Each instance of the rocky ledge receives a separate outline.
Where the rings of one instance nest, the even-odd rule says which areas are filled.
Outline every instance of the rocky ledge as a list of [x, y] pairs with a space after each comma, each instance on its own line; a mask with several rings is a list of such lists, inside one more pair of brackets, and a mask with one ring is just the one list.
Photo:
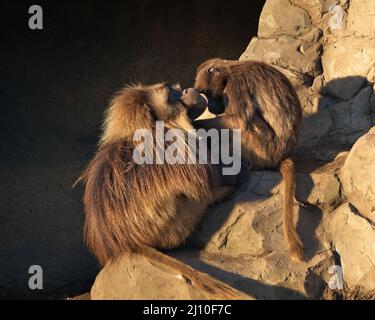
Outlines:
[[[374, 92], [375, 70], [375, 0], [310, 0], [267, 0], [259, 21], [258, 37], [253, 38], [240, 59], [256, 59], [272, 64], [288, 76], [297, 90], [303, 106], [304, 117], [300, 142], [295, 155], [297, 166], [297, 201], [295, 208], [298, 212], [297, 228], [302, 237], [305, 248], [305, 262], [299, 263], [290, 260], [282, 234], [282, 197], [279, 172], [273, 171], [254, 171], [250, 173], [247, 183], [229, 199], [211, 207], [199, 230], [193, 235], [189, 248], [167, 253], [209, 274], [257, 299], [375, 299], [375, 126], [375, 96]], [[98, 276], [91, 292], [92, 299], [204, 299], [204, 295], [177, 274], [154, 265], [145, 258], [133, 255], [105, 267]]]

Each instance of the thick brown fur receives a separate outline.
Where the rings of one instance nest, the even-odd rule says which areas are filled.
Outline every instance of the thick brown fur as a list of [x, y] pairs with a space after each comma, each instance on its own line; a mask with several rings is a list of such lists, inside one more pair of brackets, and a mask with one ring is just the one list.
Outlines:
[[294, 165], [290, 156], [297, 143], [302, 114], [300, 101], [290, 81], [280, 72], [270, 65], [256, 61], [234, 61], [218, 59], [212, 59], [205, 62], [198, 67], [195, 84], [195, 88], [216, 100], [221, 99], [222, 104], [226, 104], [224, 113], [213, 119], [194, 122], [196, 127], [209, 128], [220, 128], [241, 129], [242, 156], [253, 166], [259, 168], [273, 168], [279, 166], [285, 183], [284, 204], [284, 213], [285, 235], [289, 245], [292, 257], [298, 260], [303, 260], [302, 243], [296, 231], [293, 219], [294, 186], [295, 174]]
[[115, 97], [107, 110], [103, 133], [98, 150], [80, 179], [85, 185], [84, 197], [85, 219], [84, 231], [86, 243], [102, 265], [117, 258], [125, 252], [135, 252], [157, 262], [162, 263], [179, 272], [204, 291], [212, 298], [244, 298], [243, 294], [208, 276], [193, 269], [182, 263], [159, 252], [153, 248], [162, 249], [173, 248], [181, 245], [196, 227], [209, 205], [230, 191], [229, 187], [220, 187], [220, 178], [216, 167], [209, 164], [136, 164], [133, 158], [133, 151], [136, 146], [132, 136], [137, 129], [151, 129], [155, 136], [155, 121], [164, 120], [166, 128], [174, 128], [187, 129], [192, 128], [184, 107], [179, 100], [171, 102], [170, 97], [171, 85], [160, 84], [147, 87], [139, 85], [125, 88]]

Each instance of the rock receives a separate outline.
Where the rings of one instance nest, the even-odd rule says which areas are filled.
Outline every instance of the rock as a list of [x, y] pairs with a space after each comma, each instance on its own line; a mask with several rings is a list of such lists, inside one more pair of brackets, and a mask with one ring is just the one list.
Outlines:
[[324, 79], [322, 75], [321, 75], [317, 77], [316, 77], [313, 82], [312, 86], [312, 90], [315, 92], [320, 92], [322, 87], [323, 87], [324, 83]]
[[[375, 123], [375, 99], [369, 87], [375, 80], [375, 41], [371, 40], [375, 33], [365, 27], [373, 15], [374, 2], [362, 1], [349, 2], [345, 0], [313, 0], [309, 1], [297, 0], [267, 0], [263, 9], [259, 24], [258, 37], [254, 37], [239, 60], [252, 59], [272, 64], [285, 74], [291, 81], [297, 92], [303, 108], [304, 118], [301, 129], [299, 145], [308, 146], [313, 146], [325, 140], [344, 145], [351, 145]], [[332, 19], [337, 19], [334, 15], [338, 9], [340, 13], [340, 18], [343, 22], [342, 30], [331, 28]], [[348, 25], [346, 29], [345, 22], [348, 14]], [[329, 106], [324, 102], [330, 100]], [[335, 5], [337, 10], [333, 11]]]
[[291, 0], [291, 3], [299, 7], [304, 9], [309, 15], [314, 25], [322, 29], [328, 26], [327, 21], [328, 19], [327, 14], [330, 7], [340, 2], [337, 0], [308, 0], [310, 1], [302, 0]]
[[320, 73], [320, 66], [319, 61], [320, 53], [320, 44], [314, 43], [309, 43], [309, 42], [288, 37], [279, 37], [276, 39], [265, 39], [254, 37], [245, 51], [240, 58], [240, 60], [250, 60], [248, 59], [258, 60], [301, 73], [307, 73], [305, 74], [315, 75]]
[[297, 173], [296, 179], [297, 181], [296, 198], [300, 201], [321, 207], [327, 209], [334, 207], [341, 199], [341, 185], [338, 176], [341, 167], [340, 166], [343, 162], [343, 158], [338, 158], [333, 162], [325, 166], [323, 166], [309, 173]]
[[342, 268], [337, 263], [337, 259], [334, 252], [329, 250], [323, 252], [315, 257], [316, 262], [311, 264], [311, 266], [307, 268], [304, 283], [304, 290], [310, 299], [321, 299], [328, 287], [332, 285], [335, 281], [335, 275], [332, 274], [332, 268]]
[[[188, 279], [173, 270], [168, 268], [163, 265], [136, 254], [124, 254], [118, 261], [107, 264], [98, 275], [92, 288], [91, 293], [91, 300], [169, 300], [194, 299], [205, 300], [209, 298], [205, 293], [198, 288]], [[241, 292], [242, 298], [246, 298]]]
[[322, 61], [325, 80], [327, 84], [327, 91], [341, 99], [348, 100], [358, 93], [365, 82], [368, 75], [371, 69], [375, 64], [375, 41], [368, 41], [358, 38], [349, 37], [340, 39], [336, 42], [331, 43], [325, 46]]
[[[258, 257], [249, 257], [246, 259], [240, 259], [222, 255], [216, 255], [189, 249], [190, 250], [179, 250], [173, 254], [175, 257], [184, 262], [203, 272], [211, 274], [222, 281], [258, 299], [300, 299], [313, 298], [325, 289], [327, 289], [329, 277], [333, 277], [328, 272], [330, 266], [335, 264], [332, 250], [326, 250], [316, 255], [307, 263], [294, 263], [285, 255], [274, 252], [264, 256]], [[307, 276], [308, 273], [315, 276]], [[319, 286], [320, 290], [315, 288]]]
[[92, 300], [147, 299], [205, 299], [206, 297], [189, 285], [183, 278], [179, 278], [177, 274], [172, 273], [162, 269], [154, 265], [147, 259], [143, 257], [135, 255], [131, 256], [125, 254], [118, 262], [107, 265], [98, 275], [92, 288], [91, 293]]
[[[288, 257], [288, 252], [283, 233], [282, 223], [283, 207], [282, 186], [279, 173], [268, 171], [252, 172], [250, 184], [245, 190], [239, 193], [231, 200], [213, 207], [208, 211], [207, 216], [193, 237], [193, 243], [206, 252], [239, 258], [254, 257], [261, 257], [273, 251]], [[341, 199], [340, 184], [335, 174], [339, 168], [331, 164], [331, 168], [325, 172], [307, 173], [297, 173], [297, 199], [306, 203], [317, 205], [322, 208], [329, 208], [335, 205]], [[305, 246], [309, 257], [311, 258], [312, 252], [319, 247], [319, 243], [314, 238], [312, 229], [316, 228], [321, 217], [321, 208], [310, 206], [298, 208], [296, 204], [295, 209], [298, 222], [298, 228], [302, 238], [305, 239]], [[299, 220], [298, 215], [304, 219]]]
[[359, 33], [357, 34], [373, 37], [375, 34], [375, 23], [374, 25], [375, 17], [375, 2], [372, 0], [352, 0], [350, 4], [349, 14], [348, 17], [347, 28], [349, 31]]
[[[341, 199], [341, 185], [338, 177], [342, 166], [346, 158], [345, 155], [338, 157], [333, 161], [325, 165], [321, 165], [316, 168], [298, 168], [301, 164], [299, 159], [295, 160], [297, 168], [296, 171], [296, 198], [301, 202], [319, 206], [323, 208], [329, 208], [335, 205]], [[283, 193], [283, 189], [280, 173], [276, 171], [261, 170], [251, 172], [248, 186], [245, 193], [251, 193], [257, 196], [264, 197], [269, 197]], [[304, 166], [310, 160], [302, 159]]]
[[370, 290], [375, 289], [375, 228], [365, 219], [354, 212], [349, 204], [344, 204], [332, 213], [327, 221], [324, 222], [326, 231], [336, 250], [340, 256], [342, 265], [344, 281], [352, 288], [358, 285]]
[[283, 232], [280, 223], [282, 219], [282, 204], [280, 196], [272, 197], [268, 199], [264, 197], [254, 195], [247, 189], [230, 201], [222, 205], [215, 206], [208, 211], [206, 218], [199, 229], [194, 235], [194, 243], [210, 254], [219, 254], [238, 258], [241, 257], [259, 257], [272, 251], [272, 246], [277, 246], [277, 251], [287, 254], [287, 247], [283, 240]]
[[[194, 244], [201, 248], [204, 248], [205, 252], [228, 255], [235, 257], [261, 255], [265, 250], [263, 243], [263, 236], [252, 227], [257, 211], [265, 208], [265, 204], [253, 202], [251, 206], [252, 211], [246, 210], [246, 205], [235, 204], [235, 199], [210, 209], [207, 214], [207, 218], [203, 222], [193, 237]], [[257, 198], [253, 197], [254, 201]]]
[[259, 29], [258, 33], [261, 38], [269, 38], [283, 36], [287, 35], [292, 36], [299, 36], [310, 31], [311, 27], [310, 19], [307, 13], [302, 9], [291, 5], [290, 1], [286, 0], [270, 0], [265, 3], [259, 21]]
[[304, 107], [303, 110], [303, 120], [301, 125], [299, 141], [299, 145], [307, 146], [311, 146], [315, 145], [325, 136], [330, 132], [333, 126], [333, 120], [330, 115], [329, 111], [322, 107], [319, 98], [314, 98], [313, 102], [309, 101], [303, 101], [301, 98]]
[[370, 101], [373, 91], [372, 87], [367, 87], [362, 90], [352, 99], [329, 107], [328, 110], [333, 120], [333, 125], [332, 132], [330, 132], [330, 136], [342, 143], [347, 143], [352, 144], [364, 133], [368, 131], [372, 124], [372, 118], [370, 108]]
[[71, 298], [69, 297], [68, 296], [67, 300], [91, 300], [91, 298], [90, 293], [85, 293]]
[[375, 126], [368, 133], [359, 139], [353, 147], [341, 171], [341, 179], [346, 197], [349, 199], [350, 203], [354, 205], [364, 216], [374, 222], [375, 222], [375, 144]]

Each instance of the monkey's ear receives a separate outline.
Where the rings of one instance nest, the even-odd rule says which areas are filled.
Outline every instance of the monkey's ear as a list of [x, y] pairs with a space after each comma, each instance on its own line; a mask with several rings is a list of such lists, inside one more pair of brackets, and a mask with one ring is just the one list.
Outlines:
[[219, 74], [219, 70], [215, 68], [211, 67], [207, 69], [207, 73], [212, 74]]

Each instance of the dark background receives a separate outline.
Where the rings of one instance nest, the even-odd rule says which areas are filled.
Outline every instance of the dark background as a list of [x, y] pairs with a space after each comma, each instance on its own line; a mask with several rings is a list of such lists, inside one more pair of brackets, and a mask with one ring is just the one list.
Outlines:
[[[105, 106], [113, 93], [129, 82], [152, 83], [162, 81], [179, 82], [184, 86], [192, 86], [197, 65], [209, 57], [237, 59], [247, 46], [252, 36], [256, 35], [259, 15], [264, 1], [232, 0], [200, 1], [157, 0], [123, 1], [1, 1], [0, 8], [0, 60], [0, 251], [0, 298], [59, 298], [88, 290], [98, 270], [97, 263], [82, 243], [83, 215], [81, 201], [82, 190], [70, 187], [94, 152]], [[44, 290], [36, 292], [28, 289], [28, 267], [34, 264], [42, 266], [44, 273]], [[29, 30], [28, 25], [28, 7], [34, 4], [42, 5], [44, 15], [44, 30]]]

